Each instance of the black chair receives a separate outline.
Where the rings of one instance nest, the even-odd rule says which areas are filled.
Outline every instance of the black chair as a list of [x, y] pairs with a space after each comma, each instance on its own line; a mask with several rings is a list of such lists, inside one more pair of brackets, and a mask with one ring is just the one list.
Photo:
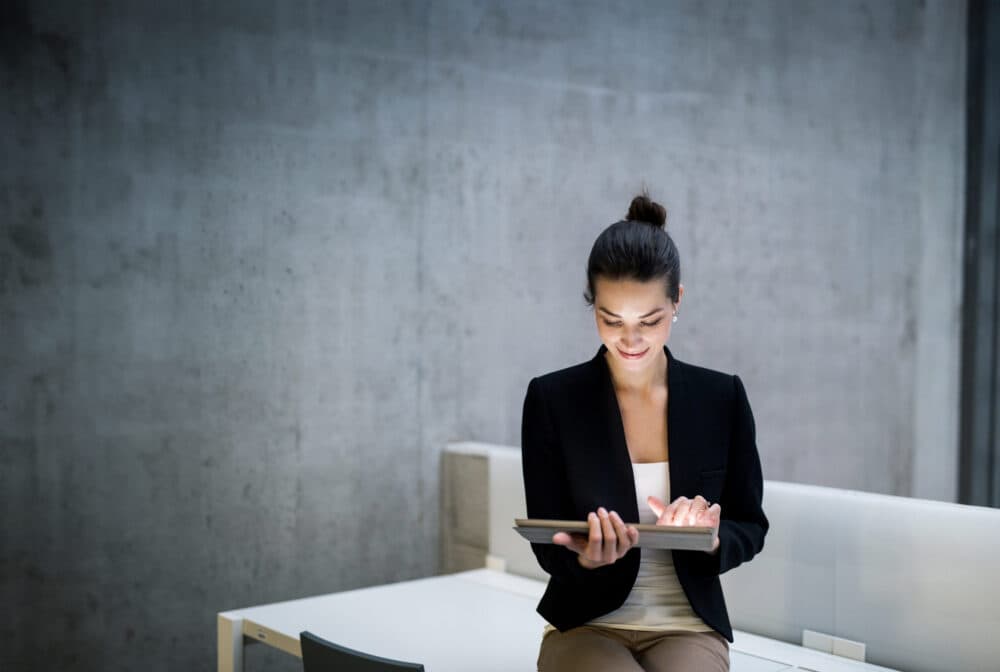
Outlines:
[[425, 672], [422, 664], [404, 662], [380, 657], [347, 648], [325, 640], [307, 631], [302, 631], [300, 637], [304, 672]]

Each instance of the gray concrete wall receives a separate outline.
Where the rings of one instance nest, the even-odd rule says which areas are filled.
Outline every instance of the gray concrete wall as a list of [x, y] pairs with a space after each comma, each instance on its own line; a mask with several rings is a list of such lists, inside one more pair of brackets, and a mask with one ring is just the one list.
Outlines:
[[[1, 669], [211, 669], [214, 658], [214, 615], [218, 610], [420, 576], [437, 571], [439, 451], [449, 438], [517, 444], [523, 392], [529, 377], [591, 357], [600, 343], [581, 297], [586, 256], [598, 231], [619, 216], [643, 182], [668, 206], [688, 291], [670, 346], [685, 360], [742, 374], [756, 414], [766, 477], [893, 493], [953, 497], [956, 428], [964, 73], [964, 4], [951, 2], [743, 3], [356, 2], [7, 3], [0, 26], [0, 477]], [[265, 653], [252, 652], [249, 669], [264, 669]]]

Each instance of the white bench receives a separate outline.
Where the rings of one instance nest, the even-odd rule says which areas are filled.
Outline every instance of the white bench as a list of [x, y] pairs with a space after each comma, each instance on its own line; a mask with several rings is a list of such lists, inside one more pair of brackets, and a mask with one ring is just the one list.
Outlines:
[[[758, 669], [881, 670], [872, 663], [913, 672], [1000, 671], [1000, 510], [765, 480], [764, 509], [771, 523], [763, 551], [751, 562], [722, 575], [729, 613], [735, 630], [733, 672]], [[528, 543], [512, 530], [513, 519], [526, 515], [519, 448], [465, 442], [449, 444], [448, 453], [479, 456], [487, 461], [489, 534], [487, 568], [537, 580], [540, 589], [548, 578], [537, 563]], [[832, 652], [854, 655], [860, 652], [850, 642], [863, 643], [866, 664]], [[750, 658], [787, 663], [786, 667], [756, 667]], [[827, 653], [800, 646], [804, 631], [810, 631], [809, 642]]]

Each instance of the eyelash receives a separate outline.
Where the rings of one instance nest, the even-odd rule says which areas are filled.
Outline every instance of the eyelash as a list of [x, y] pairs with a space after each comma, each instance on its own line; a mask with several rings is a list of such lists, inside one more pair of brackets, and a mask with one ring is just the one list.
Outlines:
[[[653, 327], [659, 324], [663, 320], [660, 318], [655, 321], [650, 323], [640, 322], [640, 326]], [[618, 327], [622, 326], [622, 322], [611, 322], [604, 320], [605, 324], [610, 327]]]

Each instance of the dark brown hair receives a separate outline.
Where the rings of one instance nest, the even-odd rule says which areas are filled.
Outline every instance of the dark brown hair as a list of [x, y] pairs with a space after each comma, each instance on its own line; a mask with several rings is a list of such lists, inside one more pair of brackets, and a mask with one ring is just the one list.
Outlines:
[[587, 289], [583, 296], [588, 305], [593, 306], [595, 297], [595, 281], [598, 276], [613, 280], [628, 279], [644, 282], [655, 279], [664, 279], [666, 296], [676, 303], [679, 299], [680, 269], [679, 253], [672, 239], [665, 229], [667, 213], [665, 207], [650, 199], [648, 194], [644, 191], [632, 199], [625, 219], [611, 224], [595, 240], [587, 263]]

